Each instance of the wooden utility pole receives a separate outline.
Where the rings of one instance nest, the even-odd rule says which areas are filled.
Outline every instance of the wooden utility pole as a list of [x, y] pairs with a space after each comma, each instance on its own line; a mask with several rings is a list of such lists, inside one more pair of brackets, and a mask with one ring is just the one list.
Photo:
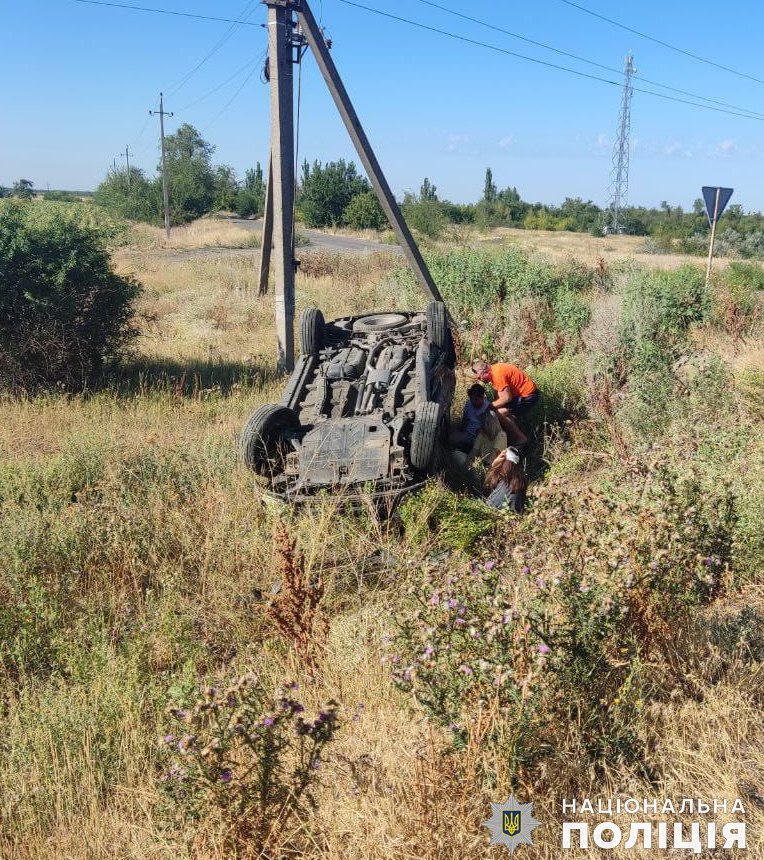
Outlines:
[[130, 175], [129, 152], [129, 145], [126, 145], [126, 149], [125, 152], [120, 154], [120, 157], [126, 158], [127, 174], [127, 185], [128, 191], [130, 188]]
[[273, 236], [273, 168], [272, 161], [269, 155], [268, 171], [266, 181], [266, 192], [265, 196], [260, 263], [258, 296], [263, 296], [267, 293]]
[[170, 238], [169, 194], [166, 164], [165, 136], [164, 131], [164, 116], [173, 117], [173, 112], [164, 112], [163, 103], [163, 95], [160, 91], [160, 107], [159, 111], [149, 111], [150, 115], [159, 115], [160, 119], [161, 152], [162, 174], [163, 192], [164, 220], [167, 239]]
[[379, 200], [413, 271], [420, 285], [431, 300], [442, 301], [440, 294], [405, 221], [363, 129], [331, 57], [320, 29], [306, 0], [293, 0], [292, 5], [297, 8], [299, 24], [316, 59], [317, 63]]
[[[289, 0], [263, 0], [268, 7], [271, 113], [271, 149], [268, 187], [273, 199], [273, 229], [275, 292], [275, 307], [278, 368], [291, 372], [294, 366], [295, 269], [292, 245], [292, 223], [294, 208], [294, 149], [293, 38], [294, 21], [292, 11], [295, 5]], [[264, 228], [263, 249], [268, 244]]]

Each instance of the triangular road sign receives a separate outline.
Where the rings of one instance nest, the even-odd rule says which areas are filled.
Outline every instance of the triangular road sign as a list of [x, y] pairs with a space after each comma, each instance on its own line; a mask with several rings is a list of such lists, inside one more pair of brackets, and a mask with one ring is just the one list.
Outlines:
[[720, 218], [732, 195], [734, 189], [730, 188], [703, 186], [702, 191], [709, 223], [711, 225]]

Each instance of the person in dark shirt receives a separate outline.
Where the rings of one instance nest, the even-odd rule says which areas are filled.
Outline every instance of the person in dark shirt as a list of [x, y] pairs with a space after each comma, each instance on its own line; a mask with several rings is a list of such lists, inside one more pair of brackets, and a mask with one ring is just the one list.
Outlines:
[[482, 426], [481, 417], [489, 410], [490, 406], [487, 400], [485, 388], [479, 384], [473, 384], [468, 391], [468, 399], [463, 411], [462, 420], [458, 429], [454, 430], [451, 436], [451, 442], [456, 449], [465, 453], [469, 453]]

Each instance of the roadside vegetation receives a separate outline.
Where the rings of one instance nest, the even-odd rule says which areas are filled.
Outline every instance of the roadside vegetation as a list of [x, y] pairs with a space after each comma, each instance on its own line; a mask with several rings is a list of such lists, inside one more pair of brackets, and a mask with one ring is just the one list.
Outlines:
[[[283, 381], [275, 372], [272, 297], [259, 298], [251, 256], [188, 257], [150, 245], [143, 227], [101, 237], [112, 247], [110, 277], [143, 287], [129, 296], [137, 336], [85, 393], [4, 386], [0, 427], [0, 678], [4, 723], [0, 752], [0, 855], [13, 860], [131, 858], [332, 858], [392, 860], [495, 857], [481, 823], [510, 792], [533, 805], [541, 826], [524, 855], [537, 860], [559, 858], [562, 797], [740, 797], [746, 805], [750, 857], [760, 857], [764, 756], [760, 727], [764, 673], [764, 533], [764, 279], [758, 263], [738, 261], [717, 272], [708, 287], [699, 265], [657, 271], [630, 258], [611, 263], [587, 251], [578, 260], [553, 260], [506, 241], [486, 249], [433, 242], [425, 255], [457, 323], [460, 359], [503, 358], [526, 365], [544, 394], [528, 424], [532, 488], [525, 518], [492, 512], [479, 499], [435, 480], [386, 520], [370, 504], [350, 511], [334, 496], [295, 511], [273, 502], [236, 460], [236, 436], [254, 407], [278, 399]], [[422, 306], [411, 276], [392, 252], [353, 257], [311, 251], [298, 269], [298, 308], [319, 305], [329, 317], [383, 308]], [[27, 226], [32, 212], [2, 208], [4, 229], [81, 239], [69, 221]]]

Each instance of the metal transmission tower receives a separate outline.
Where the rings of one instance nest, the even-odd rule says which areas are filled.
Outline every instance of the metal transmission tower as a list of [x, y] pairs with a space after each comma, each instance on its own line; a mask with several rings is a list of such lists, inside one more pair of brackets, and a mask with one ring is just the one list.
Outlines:
[[622, 212], [626, 204], [628, 191], [629, 154], [631, 122], [631, 106], [633, 91], [632, 78], [636, 71], [633, 64], [633, 54], [628, 54], [625, 59], [624, 74], [624, 89], [618, 127], [618, 135], [614, 146], [609, 196], [603, 227], [603, 232], [607, 234], [617, 234], [626, 233]]

